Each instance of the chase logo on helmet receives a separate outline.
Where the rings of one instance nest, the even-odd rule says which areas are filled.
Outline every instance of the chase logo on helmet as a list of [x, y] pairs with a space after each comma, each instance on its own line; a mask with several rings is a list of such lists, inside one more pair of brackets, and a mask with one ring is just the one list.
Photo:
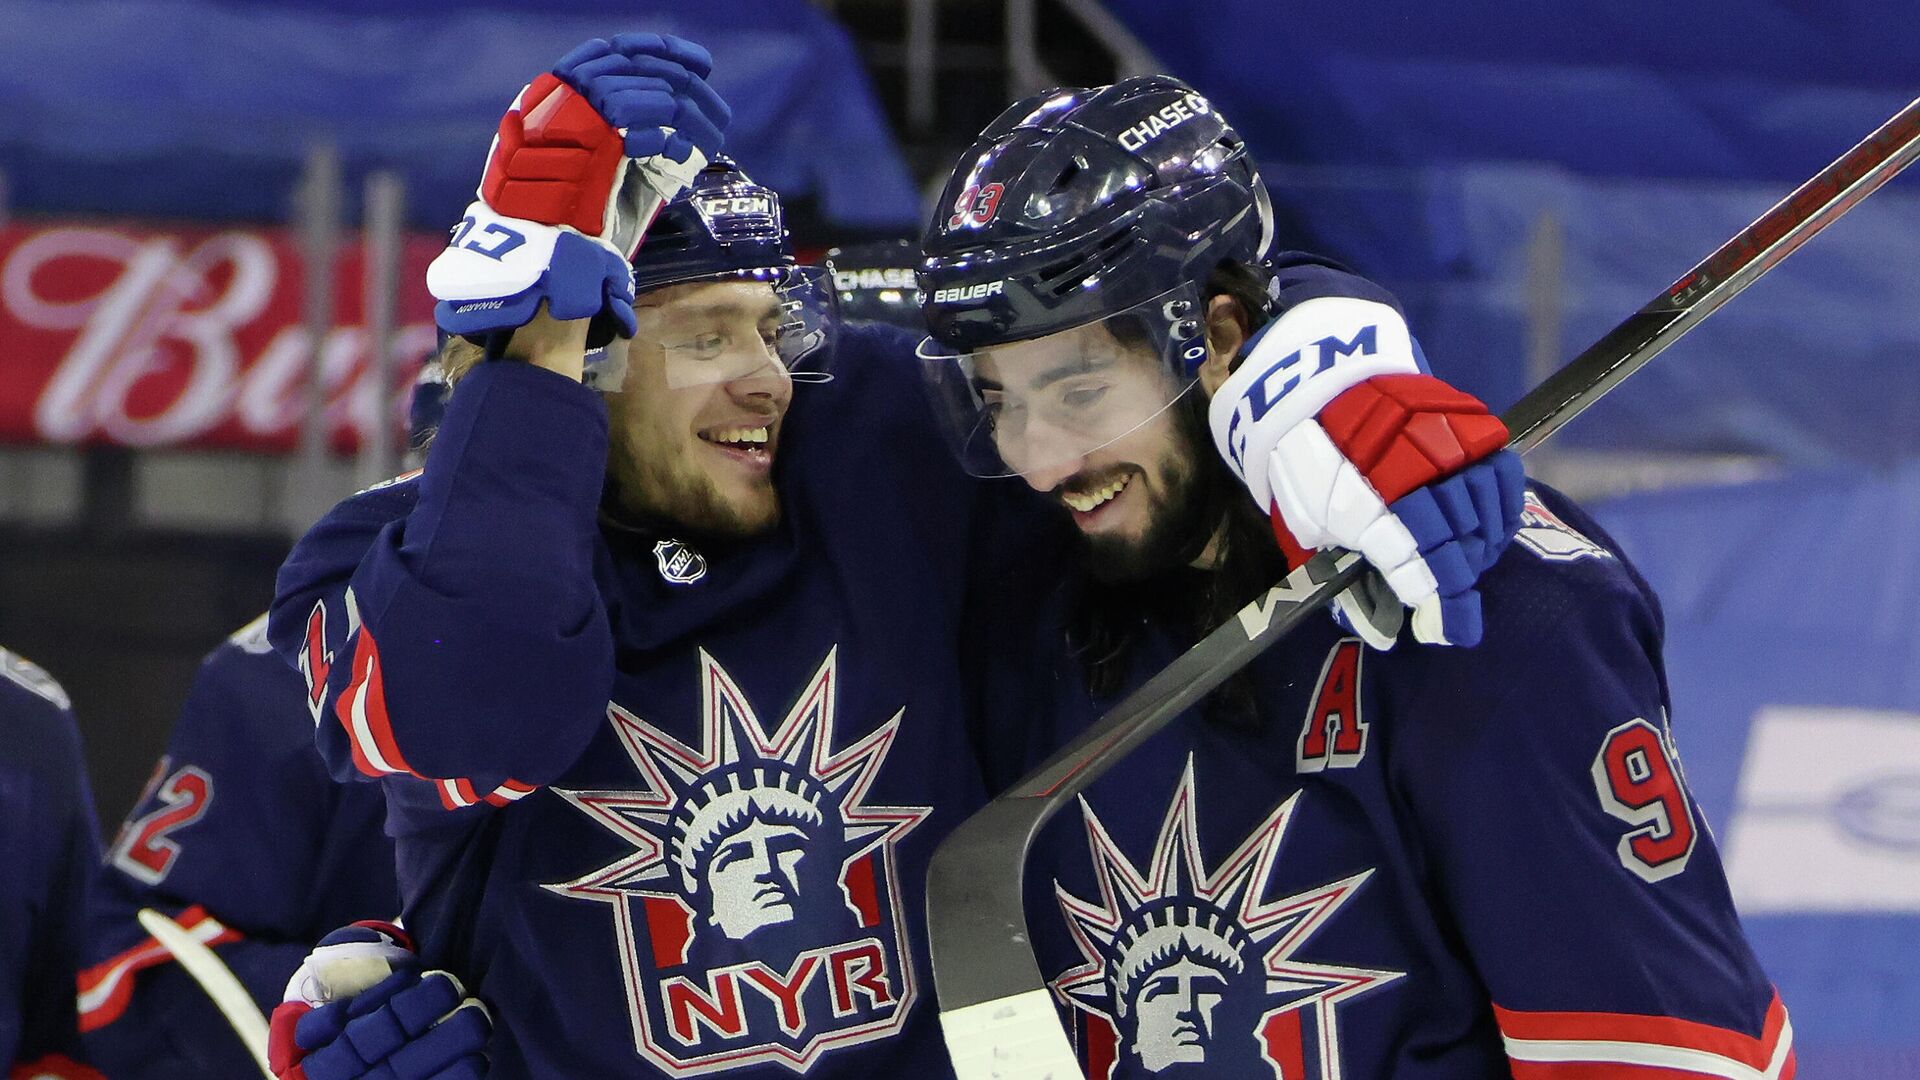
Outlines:
[[1004, 287], [1004, 280], [993, 282], [935, 290], [932, 297], [932, 303], [950, 303], [975, 301], [1002, 294]]
[[1120, 144], [1129, 151], [1138, 151], [1151, 139], [1198, 116], [1208, 114], [1212, 110], [1205, 98], [1196, 93], [1188, 93], [1184, 98], [1162, 107], [1139, 122], [1123, 130], [1118, 137]]
[[901, 268], [863, 268], [856, 270], [845, 270], [835, 269], [833, 273], [836, 289], [846, 292], [869, 289], [915, 289], [917, 285], [913, 271]]

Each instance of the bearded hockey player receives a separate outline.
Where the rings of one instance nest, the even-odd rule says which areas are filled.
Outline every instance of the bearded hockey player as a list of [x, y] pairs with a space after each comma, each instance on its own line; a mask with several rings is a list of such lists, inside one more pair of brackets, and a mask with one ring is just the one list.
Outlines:
[[82, 960], [89, 881], [100, 852], [97, 824], [69, 699], [61, 686], [42, 669], [5, 649], [0, 649], [0, 717], [8, 733], [0, 763], [0, 847], [7, 853], [0, 879], [0, 1064], [7, 1076], [56, 1080], [99, 1080], [99, 1073], [80, 1064], [73, 988]]
[[[964, 721], [958, 634], [964, 586], [975, 570], [976, 490], [939, 443], [909, 356], [877, 363], [859, 331], [826, 341], [829, 296], [820, 273], [793, 265], [774, 194], [715, 156], [726, 110], [705, 86], [705, 53], [680, 41], [635, 34], [582, 47], [525, 91], [504, 122], [477, 202], [430, 276], [443, 328], [484, 344], [447, 357], [453, 390], [422, 475], [349, 499], [302, 540], [282, 571], [270, 629], [276, 648], [307, 675], [321, 750], [335, 775], [383, 780], [410, 929], [426, 964], [455, 970], [497, 1016], [493, 1077], [680, 1075], [938, 1076], [947, 1070], [928, 997], [920, 882], [935, 839], [984, 799]], [[278, 1063], [288, 1069], [339, 1033], [301, 1020]], [[369, 1041], [346, 1038], [382, 1068], [396, 1068]]]
[[1785, 1011], [1743, 938], [1712, 837], [1688, 790], [1669, 726], [1658, 603], [1618, 548], [1566, 498], [1524, 479], [1484, 406], [1433, 378], [1392, 297], [1320, 260], [1270, 253], [1266, 195], [1239, 136], [1201, 95], [1157, 76], [1036, 96], [1009, 109], [961, 160], [925, 241], [929, 366], [963, 455], [974, 472], [1016, 475], [1057, 502], [1085, 539], [1081, 574], [1052, 589], [1049, 571], [1008, 595], [1046, 595], [1039, 611], [1009, 612], [986, 635], [1004, 648], [982, 746], [1032, 745], [1021, 773], [1317, 547], [1360, 551], [1377, 570], [1372, 587], [1342, 602], [1348, 623], [1381, 653], [1327, 621], [1310, 623], [1103, 777], [1035, 842], [1028, 910], [1036, 949], [1090, 1077], [1483, 1078], [1790, 1077], [1795, 1068]]

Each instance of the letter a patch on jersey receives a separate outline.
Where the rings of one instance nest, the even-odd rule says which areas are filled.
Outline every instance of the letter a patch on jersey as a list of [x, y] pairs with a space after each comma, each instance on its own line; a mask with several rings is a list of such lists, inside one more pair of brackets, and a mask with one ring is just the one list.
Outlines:
[[1366, 751], [1368, 728], [1361, 715], [1360, 679], [1365, 650], [1357, 638], [1343, 638], [1333, 647], [1322, 667], [1297, 745], [1296, 766], [1299, 773], [1318, 772], [1331, 768], [1352, 768], [1361, 763]]
[[630, 853], [575, 880], [544, 887], [559, 895], [609, 905], [637, 1048], [645, 1059], [674, 1075], [703, 1074], [774, 1063], [801, 1074], [833, 1050], [893, 1036], [902, 1026], [918, 994], [900, 897], [895, 845], [929, 816], [932, 808], [874, 805], [867, 798], [898, 732], [904, 710], [849, 746], [836, 747], [837, 652], [831, 652], [781, 722], [769, 731], [725, 669], [702, 651], [700, 739], [689, 746], [613, 703], [608, 717], [645, 786], [636, 791], [559, 791], [559, 795], [631, 846]]
[[1289, 896], [1267, 899], [1270, 879], [1302, 793], [1284, 801], [1232, 852], [1211, 867], [1202, 854], [1194, 766], [1191, 756], [1148, 858], [1136, 863], [1123, 851], [1083, 796], [1082, 807], [1098, 886], [1097, 899], [1081, 899], [1056, 884], [1056, 896], [1085, 962], [1060, 974], [1050, 985], [1075, 1011], [1073, 1030], [1088, 1080], [1113, 1080], [1160, 1075], [1337, 1080], [1342, 1074], [1338, 1027], [1341, 1004], [1402, 978], [1405, 973], [1309, 961], [1295, 955], [1371, 877], [1373, 869]]

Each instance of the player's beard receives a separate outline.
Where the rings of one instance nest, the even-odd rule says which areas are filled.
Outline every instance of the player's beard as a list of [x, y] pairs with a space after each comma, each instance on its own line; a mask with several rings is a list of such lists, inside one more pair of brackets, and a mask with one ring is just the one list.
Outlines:
[[[1139, 581], [1198, 559], [1218, 526], [1218, 514], [1210, 510], [1204, 453], [1212, 452], [1199, 438], [1193, 409], [1184, 398], [1169, 410], [1174, 421], [1168, 444], [1157, 460], [1136, 466], [1147, 477], [1147, 526], [1136, 536], [1083, 535], [1086, 544], [1085, 567], [1090, 578], [1106, 584]], [[1187, 396], [1204, 404], [1201, 394]]]
[[665, 454], [618, 440], [610, 462], [611, 499], [624, 523], [674, 535], [689, 542], [704, 539], [740, 540], [772, 532], [780, 520], [780, 508], [772, 474], [730, 495], [723, 493], [713, 479], [679, 453]]

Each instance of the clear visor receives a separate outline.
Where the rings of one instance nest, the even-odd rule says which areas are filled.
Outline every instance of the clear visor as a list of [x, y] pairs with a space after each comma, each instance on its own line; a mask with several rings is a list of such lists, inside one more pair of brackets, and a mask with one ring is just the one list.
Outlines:
[[966, 469], [978, 477], [1021, 475], [1078, 466], [1081, 460], [1150, 423], [1191, 387], [1206, 354], [1198, 291], [1185, 285], [1114, 315], [1045, 336], [958, 354], [927, 338], [918, 349], [943, 423]]
[[826, 370], [834, 312], [833, 290], [826, 272], [820, 267], [804, 266], [752, 271], [664, 286], [640, 295], [635, 308], [637, 328], [630, 347], [633, 361], [659, 356], [668, 388], [681, 389], [754, 379], [824, 382], [832, 377]]

